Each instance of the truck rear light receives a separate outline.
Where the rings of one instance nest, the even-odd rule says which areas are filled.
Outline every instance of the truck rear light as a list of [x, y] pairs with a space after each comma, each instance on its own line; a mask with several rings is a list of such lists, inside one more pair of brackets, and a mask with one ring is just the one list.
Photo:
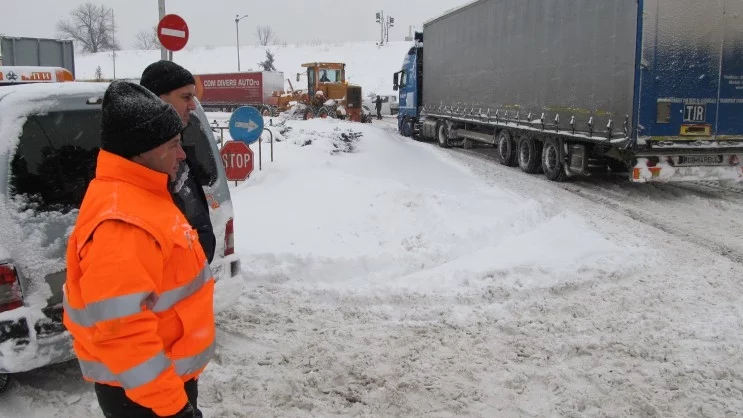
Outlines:
[[225, 229], [225, 247], [224, 254], [225, 256], [234, 254], [234, 233], [233, 220], [234, 219], [230, 218], [227, 223]]
[[22, 295], [16, 272], [14, 266], [10, 264], [0, 264], [0, 313], [18, 308], [23, 305]]

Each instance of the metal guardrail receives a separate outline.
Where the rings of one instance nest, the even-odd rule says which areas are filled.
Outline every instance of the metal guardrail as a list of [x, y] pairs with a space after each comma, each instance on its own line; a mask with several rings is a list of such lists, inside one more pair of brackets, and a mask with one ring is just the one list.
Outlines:
[[[229, 129], [229, 127], [218, 126], [210, 125], [213, 132], [214, 131], [219, 130], [219, 146], [221, 150], [224, 144], [224, 131]], [[272, 131], [264, 127], [263, 131], [266, 132], [267, 131], [270, 135], [270, 161], [273, 162], [274, 160], [274, 136]], [[262, 171], [262, 134], [258, 141], [259, 165], [259, 171]]]

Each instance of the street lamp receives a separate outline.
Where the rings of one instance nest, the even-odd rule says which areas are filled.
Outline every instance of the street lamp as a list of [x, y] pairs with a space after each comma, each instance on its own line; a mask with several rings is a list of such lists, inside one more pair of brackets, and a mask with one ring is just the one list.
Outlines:
[[236, 28], [237, 48], [238, 69], [238, 73], [240, 70], [240, 56], [239, 35], [239, 21], [249, 16], [247, 14], [241, 17], [237, 14], [235, 20]]

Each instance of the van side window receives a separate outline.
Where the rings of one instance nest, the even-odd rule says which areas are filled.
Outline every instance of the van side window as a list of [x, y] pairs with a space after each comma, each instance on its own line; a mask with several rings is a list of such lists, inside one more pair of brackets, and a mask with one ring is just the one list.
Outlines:
[[9, 185], [12, 197], [21, 197], [25, 204], [23, 209], [32, 209], [38, 212], [47, 212], [58, 211], [64, 213], [79, 208], [89, 183], [94, 176], [100, 141], [100, 110], [80, 110], [76, 111], [52, 112], [45, 115], [30, 115], [24, 125], [17, 149], [11, 161]]

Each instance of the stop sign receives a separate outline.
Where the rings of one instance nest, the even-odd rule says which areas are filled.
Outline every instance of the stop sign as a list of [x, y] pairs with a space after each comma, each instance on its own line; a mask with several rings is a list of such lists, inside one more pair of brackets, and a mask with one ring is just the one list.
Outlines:
[[233, 181], [240, 181], [244, 180], [251, 174], [254, 169], [253, 152], [244, 142], [234, 141], [227, 141], [219, 152], [226, 170], [227, 179]]
[[158, 39], [163, 47], [171, 51], [178, 51], [184, 48], [189, 38], [189, 29], [184, 19], [177, 15], [173, 14], [168, 14], [161, 19], [158, 25], [157, 30]]

